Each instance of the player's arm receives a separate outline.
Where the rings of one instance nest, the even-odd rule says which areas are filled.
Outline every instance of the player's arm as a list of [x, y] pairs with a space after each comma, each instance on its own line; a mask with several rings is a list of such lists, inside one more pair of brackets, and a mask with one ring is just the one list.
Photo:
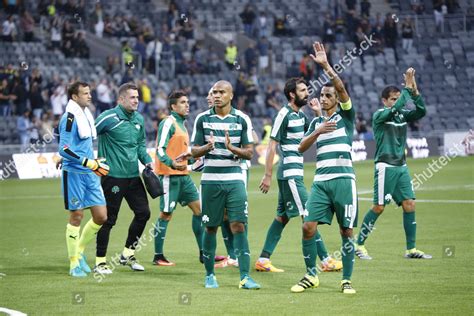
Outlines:
[[97, 135], [103, 134], [109, 131], [114, 125], [120, 123], [113, 117], [116, 117], [115, 113], [111, 114], [110, 113], [110, 112], [105, 111], [100, 115], [96, 118], [95, 122], [96, 132], [97, 130]]
[[259, 186], [260, 190], [264, 193], [268, 193], [269, 189], [270, 189], [273, 170], [273, 164], [277, 146], [279, 144], [278, 141], [274, 140], [275, 139], [270, 139], [267, 149], [266, 153], [265, 166], [265, 173], [261, 181]]
[[146, 146], [146, 132], [144, 127], [144, 123], [143, 120], [140, 124], [141, 126], [140, 131], [141, 131], [139, 136], [138, 143], [137, 154], [138, 158], [142, 164], [150, 168], [152, 168], [152, 161], [153, 161], [150, 155], [148, 154]]
[[156, 155], [160, 161], [169, 167], [173, 168], [173, 161], [166, 152], [168, 145], [170, 139], [174, 132], [174, 127], [172, 123], [171, 119], [166, 119], [161, 121], [158, 128], [157, 138], [157, 142]]
[[415, 105], [415, 109], [411, 111], [407, 111], [403, 114], [408, 122], [415, 121], [422, 118], [426, 115], [426, 109], [424, 101], [418, 90], [415, 78], [415, 69], [409, 68], [405, 74], [406, 86], [409, 90], [411, 99], [412, 99]]
[[74, 115], [69, 113], [63, 116], [59, 124], [59, 154], [64, 159], [74, 163], [78, 165], [81, 165], [95, 171], [101, 169], [104, 176], [108, 173], [109, 167], [103, 162], [106, 160], [95, 159], [91, 159], [87, 157], [83, 157], [78, 155], [74, 150], [74, 143], [73, 132], [77, 130]]
[[335, 88], [338, 98], [341, 103], [341, 108], [346, 111], [351, 109], [350, 105], [342, 106], [349, 101], [349, 96], [345, 88], [344, 83], [328, 62], [326, 53], [323, 44], [318, 42], [314, 42], [313, 46], [315, 54], [310, 55], [315, 62], [320, 65], [323, 69], [328, 75], [331, 81]]
[[401, 110], [405, 105], [408, 99], [410, 99], [410, 93], [408, 89], [404, 88], [402, 91], [400, 96], [395, 103], [391, 108], [385, 108], [374, 113], [373, 118], [373, 123], [377, 124], [381, 124], [392, 119], [395, 113], [401, 111]]
[[191, 152], [193, 158], [198, 158], [204, 156], [215, 148], [213, 133], [211, 130], [209, 140], [208, 144], [205, 141], [203, 124], [202, 117], [198, 117], [195, 121], [192, 135], [191, 140], [192, 145]]
[[301, 142], [298, 148], [298, 152], [302, 153], [306, 151], [315, 143], [317, 139], [320, 135], [325, 133], [329, 133], [335, 130], [337, 126], [336, 122], [329, 121], [325, 121], [320, 124], [318, 128], [315, 128], [317, 118], [315, 118], [310, 124], [309, 128]]

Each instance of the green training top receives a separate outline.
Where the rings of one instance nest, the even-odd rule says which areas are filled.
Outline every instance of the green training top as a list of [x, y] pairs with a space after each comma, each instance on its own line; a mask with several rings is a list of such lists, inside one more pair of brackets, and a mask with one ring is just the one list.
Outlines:
[[138, 160], [144, 164], [151, 163], [152, 159], [148, 154], [146, 150], [146, 136], [143, 116], [139, 113], [135, 111], [131, 113], [126, 112], [120, 104], [114, 108], [103, 112], [95, 121], [98, 137], [98, 157], [102, 157], [106, 158], [106, 162], [110, 167], [109, 176], [120, 178], [131, 178], [139, 176], [139, 169]]
[[[394, 105], [390, 108], [385, 107], [376, 111], [373, 115], [372, 123], [374, 135], [376, 142], [375, 163], [382, 162], [392, 165], [399, 166], [405, 165], [406, 161], [406, 157], [405, 153], [407, 136], [407, 122], [415, 121], [425, 116], [426, 110], [424, 102], [421, 95], [413, 97], [409, 89], [404, 88], [399, 98]], [[408, 110], [403, 108], [409, 100], [413, 100], [415, 106], [415, 110]]]

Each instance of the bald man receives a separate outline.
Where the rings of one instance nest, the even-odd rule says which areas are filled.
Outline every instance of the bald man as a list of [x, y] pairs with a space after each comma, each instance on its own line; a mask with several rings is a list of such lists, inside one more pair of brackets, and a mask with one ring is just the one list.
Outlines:
[[231, 102], [233, 95], [232, 85], [226, 81], [218, 81], [212, 88], [214, 107], [198, 115], [195, 122], [191, 140], [193, 158], [205, 156], [205, 164], [201, 179], [202, 222], [206, 228], [204, 233], [203, 246], [204, 263], [206, 271], [205, 288], [217, 288], [218, 284], [214, 272], [214, 259], [216, 248], [216, 233], [224, 218], [224, 213], [226, 213], [234, 240], [233, 245], [239, 263], [240, 277], [239, 289], [260, 289], [260, 285], [249, 276], [250, 264], [250, 252], [245, 227], [248, 215], [248, 203], [244, 177], [242, 173], [241, 164], [242, 159], [250, 160], [253, 155], [253, 145], [252, 124], [250, 118], [242, 112], [232, 107]]

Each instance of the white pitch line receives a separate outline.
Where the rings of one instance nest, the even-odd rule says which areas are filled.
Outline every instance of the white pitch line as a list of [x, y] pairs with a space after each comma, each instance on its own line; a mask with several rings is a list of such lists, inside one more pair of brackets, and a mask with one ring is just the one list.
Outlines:
[[[415, 199], [416, 203], [420, 202], [423, 203], [441, 203], [452, 204], [450, 203], [459, 204], [474, 204], [474, 200], [433, 200]], [[373, 201], [373, 199], [371, 198], [364, 198], [360, 197], [357, 199], [364, 201]]]
[[0, 197], [0, 200], [13, 200], [32, 199], [44, 199], [59, 198], [63, 197], [60, 195], [29, 195], [25, 196], [4, 196]]

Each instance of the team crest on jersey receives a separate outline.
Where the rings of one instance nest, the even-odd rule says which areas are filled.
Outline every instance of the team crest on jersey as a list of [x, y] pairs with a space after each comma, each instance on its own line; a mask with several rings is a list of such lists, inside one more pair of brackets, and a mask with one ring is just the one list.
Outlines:
[[138, 124], [135, 125], [135, 126], [137, 130], [140, 130], [141, 126]]
[[203, 215], [202, 218], [202, 222], [205, 223], [209, 222], [210, 219], [209, 218], [207, 215]]
[[236, 123], [233, 123], [229, 125], [229, 130], [237, 130], [237, 126], [238, 127]]
[[391, 203], [389, 202], [393, 199], [392, 198], [391, 194], [386, 194], [384, 198], [386, 203]]
[[113, 192], [111, 193], [117, 194], [120, 190], [120, 188], [116, 185], [114, 186], [113, 186], [111, 190]]

